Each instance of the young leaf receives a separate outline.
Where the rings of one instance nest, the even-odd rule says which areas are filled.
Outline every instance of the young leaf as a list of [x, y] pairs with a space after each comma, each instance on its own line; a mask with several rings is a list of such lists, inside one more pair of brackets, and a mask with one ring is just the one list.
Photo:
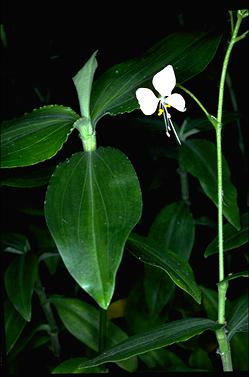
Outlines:
[[141, 56], [116, 65], [107, 70], [101, 77], [94, 82], [93, 86], [91, 102], [91, 114], [94, 125], [99, 119], [106, 114], [116, 115], [120, 113], [129, 112], [139, 107], [135, 94], [136, 89], [145, 85], [151, 84], [152, 76], [169, 64], [173, 65], [178, 82], [181, 83], [200, 73], [208, 64], [214, 56], [221, 39], [220, 35], [216, 36], [212, 36], [205, 33], [182, 33], [178, 32], [170, 35], [160, 41], [147, 51]]
[[[53, 296], [49, 299], [55, 306], [62, 321], [65, 326], [70, 333], [90, 348], [97, 352], [98, 350], [99, 318], [99, 311], [95, 308], [87, 303], [77, 299], [66, 298]], [[117, 326], [110, 321], [107, 321], [107, 346], [110, 347], [128, 338], [128, 336]], [[135, 357], [126, 362], [119, 363], [120, 367], [131, 372], [135, 370], [137, 365], [137, 361]]]
[[73, 129], [73, 124], [79, 117], [73, 110], [68, 107], [53, 105], [42, 107], [22, 116], [19, 118], [3, 122], [1, 134], [1, 167], [5, 168], [20, 167], [31, 165], [44, 161], [52, 157], [59, 151]]
[[199, 303], [201, 302], [201, 293], [199, 288], [195, 281], [194, 277], [193, 272], [189, 264], [182, 258], [178, 255], [168, 250], [164, 253], [158, 251], [159, 248], [156, 242], [144, 237], [138, 235], [133, 233], [129, 236], [127, 244], [128, 248], [132, 253], [136, 257], [144, 262], [162, 269], [168, 274], [175, 284], [189, 294]]
[[25, 168], [18, 168], [14, 169], [14, 168], [4, 170], [2, 176], [0, 183], [1, 186], [19, 187], [24, 188], [38, 187], [47, 184], [54, 169], [54, 167], [46, 167], [42, 166], [35, 169], [29, 167]]
[[7, 352], [7, 356], [14, 346], [22, 332], [25, 326], [26, 322], [23, 317], [19, 314], [9, 301], [4, 302], [4, 318], [5, 334], [6, 354]]
[[52, 178], [47, 192], [45, 206], [45, 214], [48, 226], [67, 269], [80, 286], [93, 297], [102, 308], [108, 308], [114, 291], [116, 273], [121, 261], [125, 242], [130, 232], [140, 218], [142, 205], [140, 187], [136, 174], [127, 157], [119, 151], [111, 148], [100, 148], [93, 152], [78, 153], [59, 165]]
[[86, 63], [80, 70], [73, 78], [73, 81], [77, 91], [80, 107], [80, 109], [82, 117], [90, 118], [90, 99], [94, 74], [97, 67], [97, 61], [95, 57], [97, 53], [97, 51], [95, 51]]
[[188, 318], [184, 319], [178, 320], [164, 324], [145, 332], [137, 334], [117, 345], [106, 350], [98, 356], [83, 363], [80, 368], [84, 368], [94, 366], [109, 362], [114, 362], [126, 359], [132, 356], [141, 354], [155, 349], [160, 348], [179, 342], [185, 341], [207, 330], [212, 330], [214, 331], [221, 326], [211, 320], [203, 318]]
[[1, 238], [1, 248], [6, 252], [17, 254], [22, 254], [20, 255], [27, 253], [30, 249], [30, 245], [28, 240], [26, 236], [22, 234], [5, 232], [6, 233], [2, 233]]
[[[184, 144], [180, 150], [180, 163], [189, 173], [198, 178], [202, 188], [207, 196], [217, 205], [217, 174], [216, 151], [215, 145], [207, 140], [189, 140]], [[223, 158], [223, 188], [224, 192], [223, 199], [223, 210], [225, 218], [239, 231], [240, 227], [239, 210], [237, 204], [237, 192], [230, 179], [230, 169], [224, 157]]]
[[[241, 216], [241, 229], [238, 231], [232, 226], [229, 223], [224, 225], [223, 229], [223, 233], [224, 243], [223, 242], [224, 251], [235, 249], [243, 245], [248, 242], [249, 238], [248, 232], [249, 228], [248, 213], [246, 213]], [[216, 237], [208, 246], [205, 252], [204, 256], [207, 257], [214, 254], [218, 252], [218, 238]]]
[[38, 263], [37, 259], [34, 255], [26, 254], [27, 255], [17, 256], [8, 267], [5, 273], [4, 279], [6, 291], [9, 299], [15, 308], [26, 321], [31, 321], [31, 303], [33, 292], [38, 270]]
[[248, 332], [249, 330], [249, 308], [248, 295], [246, 294], [237, 299], [237, 300], [233, 306], [231, 315], [228, 321], [227, 327], [229, 332], [228, 333], [228, 338], [230, 339], [238, 332]]
[[156, 240], [159, 245], [165, 250], [170, 249], [175, 253], [179, 255], [186, 260], [188, 260], [190, 256], [194, 241], [195, 231], [194, 223], [193, 218], [188, 206], [182, 201], [168, 205], [162, 209], [154, 221], [150, 229], [149, 234], [149, 238]]

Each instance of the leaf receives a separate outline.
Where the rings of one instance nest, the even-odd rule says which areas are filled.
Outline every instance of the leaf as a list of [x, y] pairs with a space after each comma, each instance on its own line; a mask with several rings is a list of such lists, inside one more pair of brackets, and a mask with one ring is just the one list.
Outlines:
[[31, 321], [31, 303], [33, 292], [38, 270], [38, 263], [37, 259], [34, 255], [26, 254], [28, 255], [17, 256], [11, 263], [8, 267], [5, 273], [4, 279], [6, 291], [9, 299], [15, 308], [26, 321]]
[[166, 250], [169, 249], [175, 253], [179, 255], [186, 260], [188, 260], [190, 256], [194, 242], [195, 230], [193, 218], [188, 206], [182, 201], [172, 203], [163, 208], [157, 216], [152, 225], [149, 234], [149, 238], [156, 240], [158, 244]]
[[90, 98], [94, 74], [97, 67], [97, 62], [95, 57], [97, 53], [97, 51], [95, 51], [86, 63], [80, 70], [73, 78], [73, 81], [77, 91], [80, 107], [81, 114], [83, 117], [90, 118]]
[[52, 105], [39, 108], [18, 118], [3, 122], [1, 136], [1, 167], [6, 168], [19, 167], [31, 165], [44, 161], [54, 156], [61, 148], [74, 128], [73, 124], [79, 117], [71, 108], [58, 105]]
[[42, 167], [44, 166], [34, 169], [29, 167], [27, 168], [16, 168], [6, 169], [3, 171], [2, 178], [0, 184], [1, 186], [20, 187], [28, 187], [26, 188], [34, 187], [38, 187], [47, 184], [54, 169], [54, 167]]
[[94, 373], [106, 373], [108, 372], [106, 368], [104, 367], [100, 367], [86, 368], [83, 370], [79, 370], [79, 366], [87, 359], [79, 356], [78, 358], [74, 358], [66, 360], [61, 363], [54, 369], [53, 368], [52, 374], [74, 374], [85, 373], [89, 374]]
[[201, 286], [202, 296], [203, 305], [205, 310], [208, 317], [209, 318], [215, 321], [218, 317], [218, 293], [212, 289]]
[[[63, 323], [69, 332], [87, 346], [97, 352], [98, 350], [99, 322], [100, 324], [99, 315], [99, 311], [95, 308], [87, 303], [77, 299], [66, 298], [53, 296], [49, 299], [55, 306]], [[107, 346], [112, 346], [128, 338], [128, 336], [117, 326], [110, 321], [107, 321]], [[137, 365], [137, 358], [133, 358], [127, 362], [118, 363], [120, 367], [131, 372], [135, 370]]]
[[182, 258], [178, 255], [174, 253], [169, 250], [163, 254], [157, 250], [159, 248], [155, 242], [147, 238], [138, 235], [133, 233], [129, 236], [128, 243], [128, 248], [132, 253], [136, 257], [144, 262], [162, 269], [168, 274], [175, 284], [189, 294], [199, 303], [201, 302], [201, 293], [199, 288], [195, 281], [194, 277], [193, 272], [189, 264]]
[[194, 368], [202, 368], [207, 370], [208, 371], [213, 371], [213, 366], [207, 352], [205, 351], [201, 348], [198, 348], [190, 355], [189, 360], [189, 365]]
[[[223, 233], [224, 243], [223, 242], [224, 251], [232, 250], [238, 248], [248, 242], [249, 238], [248, 233], [249, 228], [248, 213], [246, 213], [241, 216], [241, 228], [239, 231], [235, 229], [229, 223], [224, 225], [223, 229]], [[205, 252], [204, 256], [207, 257], [214, 254], [218, 252], [218, 237], [216, 237], [208, 246]]]
[[125, 242], [130, 232], [141, 216], [141, 194], [138, 180], [135, 172], [128, 158], [120, 151], [110, 148], [101, 148], [93, 152], [78, 153], [59, 165], [52, 178], [46, 195], [45, 214], [48, 226], [67, 269], [80, 286], [97, 301], [98, 305], [105, 309], [109, 306], [114, 290], [116, 273], [121, 261]]
[[1, 238], [1, 248], [6, 252], [17, 254], [22, 254], [20, 255], [27, 253], [30, 249], [30, 245], [28, 240], [26, 236], [22, 234], [5, 232], [6, 233], [2, 233]]
[[[215, 204], [217, 207], [217, 173], [216, 152], [216, 148], [214, 144], [208, 141], [195, 139], [196, 140], [189, 140], [184, 144], [180, 150], [180, 163], [189, 173], [198, 178], [202, 188], [205, 193]], [[223, 213], [226, 218], [238, 231], [240, 227], [239, 210], [237, 204], [237, 192], [230, 180], [230, 169], [224, 157], [223, 158]]]
[[106, 350], [98, 356], [83, 363], [82, 362], [81, 368], [95, 366], [109, 362], [115, 362], [126, 359], [132, 356], [140, 354], [159, 348], [165, 347], [178, 342], [182, 342], [202, 333], [204, 330], [212, 330], [214, 331], [221, 326], [211, 320], [203, 318], [190, 318], [178, 320], [164, 324], [145, 332], [137, 334], [117, 345]]
[[233, 335], [239, 332], [248, 332], [249, 330], [249, 308], [248, 295], [246, 294], [237, 299], [233, 305], [230, 318], [228, 318], [227, 328], [228, 330], [228, 339], [232, 339]]
[[5, 334], [6, 354], [8, 355], [16, 343], [22, 332], [25, 326], [26, 322], [23, 318], [15, 309], [9, 301], [4, 302], [4, 318]]
[[226, 280], [227, 281], [236, 279], [242, 277], [248, 278], [249, 276], [249, 271], [241, 271], [243, 272], [234, 273], [234, 274], [232, 273], [228, 274], [228, 276], [223, 280]]
[[175, 366], [184, 366], [184, 362], [173, 352], [167, 349], [161, 348], [145, 353], [138, 355], [147, 366], [149, 368], [155, 368], [159, 366], [159, 367], [164, 369]]
[[242, 333], [236, 333], [231, 340], [230, 344], [232, 357], [233, 367], [234, 372], [240, 371], [244, 371], [248, 373], [249, 367], [249, 360], [248, 356], [249, 352], [249, 339], [248, 334]]
[[139, 108], [139, 106], [135, 96], [135, 92], [138, 87], [151, 85], [152, 77], [160, 70], [169, 64], [173, 65], [176, 75], [177, 81], [181, 83], [202, 72], [214, 56], [221, 39], [221, 35], [215, 36], [211, 36], [205, 33], [179, 33], [169, 35], [160, 41], [142, 55], [138, 57], [116, 65], [110, 68], [99, 78], [94, 82], [93, 86], [91, 102], [91, 112], [93, 123], [96, 124], [99, 119], [106, 114], [116, 115], [120, 113], [129, 112]]

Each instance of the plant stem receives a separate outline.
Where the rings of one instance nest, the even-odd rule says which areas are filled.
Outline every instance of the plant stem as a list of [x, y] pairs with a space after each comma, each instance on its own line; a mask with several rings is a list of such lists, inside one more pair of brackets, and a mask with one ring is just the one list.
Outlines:
[[58, 337], [58, 330], [56, 322], [54, 318], [54, 317], [50, 303], [46, 295], [45, 290], [41, 283], [40, 278], [38, 277], [35, 290], [39, 298], [41, 306], [48, 323], [50, 331], [49, 330], [50, 340], [51, 338], [52, 351], [55, 356], [58, 357], [60, 356], [60, 345]]
[[222, 122], [223, 106], [225, 82], [228, 64], [232, 49], [236, 42], [242, 38], [237, 38], [240, 25], [244, 16], [242, 11], [237, 11], [237, 21], [233, 31], [232, 37], [230, 41], [224, 58], [219, 88], [217, 119], [216, 132], [217, 156], [217, 178], [218, 200], [218, 238], [219, 260], [219, 273], [218, 296], [218, 323], [224, 326], [216, 332], [216, 335], [219, 346], [219, 353], [221, 357], [224, 371], [233, 371], [231, 358], [230, 345], [226, 335], [225, 322], [225, 305], [227, 286], [227, 282], [224, 282], [224, 259], [223, 236], [223, 192], [222, 169]]
[[180, 165], [178, 169], [178, 171], [180, 178], [181, 188], [181, 192], [182, 200], [188, 205], [190, 205], [189, 197], [189, 193], [188, 178], [187, 171]]
[[99, 308], [99, 343], [98, 350], [100, 354], [103, 350], [104, 350], [106, 345], [107, 331], [107, 312], [105, 309]]

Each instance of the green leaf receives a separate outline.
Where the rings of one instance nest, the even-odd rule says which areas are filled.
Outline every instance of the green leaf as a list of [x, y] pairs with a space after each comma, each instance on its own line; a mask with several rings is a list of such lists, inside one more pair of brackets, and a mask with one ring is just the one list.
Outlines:
[[129, 112], [139, 108], [135, 95], [136, 88], [143, 86], [151, 86], [152, 79], [155, 74], [169, 64], [173, 65], [176, 74], [177, 82], [181, 83], [189, 79], [204, 70], [215, 54], [222, 36], [211, 36], [205, 33], [179, 33], [169, 35], [160, 41], [142, 55], [138, 57], [116, 65], [107, 70], [99, 79], [94, 82], [93, 86], [91, 102], [91, 111], [93, 123], [96, 124], [99, 119], [106, 114], [116, 115], [120, 113]]
[[203, 305], [205, 310], [208, 317], [209, 318], [215, 321], [216, 319], [217, 321], [218, 313], [218, 293], [212, 289], [201, 286], [202, 296]]
[[27, 253], [30, 249], [30, 245], [28, 240], [26, 236], [22, 234], [5, 232], [1, 234], [1, 248], [6, 252], [17, 254], [22, 254], [20, 255]]
[[22, 332], [25, 326], [26, 322], [23, 318], [15, 309], [9, 301], [4, 302], [4, 318], [5, 334], [6, 354], [7, 352], [7, 356], [16, 343]]
[[249, 276], [249, 271], [241, 271], [243, 272], [234, 273], [234, 274], [232, 273], [228, 274], [228, 276], [223, 280], [226, 280], [227, 281], [236, 279], [242, 277], [248, 278]]
[[9, 299], [15, 308], [26, 321], [31, 321], [31, 303], [33, 292], [38, 270], [38, 263], [37, 259], [34, 255], [26, 254], [27, 255], [18, 256], [14, 259], [8, 267], [5, 273], [4, 279], [6, 291]]
[[140, 218], [142, 203], [139, 183], [135, 172], [128, 158], [120, 151], [110, 148], [101, 148], [93, 152], [78, 153], [59, 165], [52, 178], [46, 195], [45, 214], [48, 226], [67, 269], [80, 286], [93, 297], [102, 308], [108, 308], [115, 288], [115, 277], [122, 258], [124, 245], [129, 234]]
[[202, 368], [208, 370], [206, 371], [211, 371], [214, 369], [207, 352], [205, 351], [201, 348], [198, 348], [190, 355], [189, 360], [189, 365], [194, 368]]
[[88, 374], [95, 373], [106, 373], [109, 371], [104, 367], [96, 367], [81, 369], [80, 371], [79, 367], [85, 360], [86, 362], [86, 358], [78, 357], [79, 358], [74, 358], [66, 360], [61, 363], [54, 369], [53, 368], [52, 374], [71, 374], [90, 373]]
[[233, 336], [230, 343], [232, 358], [234, 372], [240, 371], [244, 371], [248, 373], [249, 367], [249, 360], [248, 356], [249, 352], [249, 338], [247, 333], [238, 333]]
[[73, 78], [73, 81], [77, 91], [80, 107], [81, 114], [83, 117], [90, 118], [90, 99], [94, 74], [97, 67], [97, 62], [95, 57], [97, 53], [97, 51], [95, 51], [86, 63], [80, 70]]
[[[223, 242], [224, 251], [232, 250], [238, 248], [243, 245], [249, 241], [249, 234], [248, 236], [249, 224], [248, 213], [246, 213], [241, 216], [241, 229], [238, 231], [232, 226], [229, 223], [224, 225], [223, 230], [223, 234], [224, 244]], [[218, 237], [216, 237], [208, 246], [205, 252], [204, 256], [207, 257], [214, 254], [218, 252]]]
[[146, 353], [140, 354], [139, 356], [143, 362], [147, 365], [148, 368], [155, 368], [159, 366], [159, 367], [164, 369], [175, 366], [184, 366], [184, 362], [173, 352], [167, 349], [161, 348], [159, 348]]
[[54, 169], [54, 167], [46, 167], [42, 166], [34, 170], [34, 167], [21, 168], [17, 168], [5, 169], [2, 173], [2, 178], [0, 182], [0, 186], [21, 187], [25, 187], [29, 188], [34, 187], [38, 187], [47, 184]]
[[246, 294], [237, 299], [232, 305], [231, 315], [228, 319], [227, 327], [228, 331], [228, 338], [230, 339], [238, 332], [248, 332], [249, 330], [249, 306], [248, 295]]
[[[95, 308], [87, 303], [77, 299], [66, 298], [53, 296], [49, 299], [55, 306], [63, 323], [69, 332], [87, 346], [97, 352], [98, 350], [99, 322], [100, 324], [99, 315], [99, 311]], [[110, 347], [128, 338], [128, 337], [124, 331], [110, 321], [107, 321], [107, 346]], [[135, 370], [137, 365], [137, 358], [133, 358], [127, 362], [118, 363], [120, 367], [131, 372]]]
[[95, 366], [109, 362], [115, 362], [129, 358], [132, 356], [144, 353], [155, 349], [164, 347], [179, 342], [185, 341], [207, 330], [212, 330], [214, 331], [221, 326], [211, 320], [203, 318], [190, 318], [178, 320], [164, 324], [145, 332], [137, 334], [117, 345], [106, 350], [98, 356], [82, 364], [80, 368]]
[[31, 165], [44, 161], [54, 156], [61, 148], [74, 128], [73, 124], [79, 117], [73, 110], [67, 107], [56, 105], [51, 105], [39, 108], [18, 118], [3, 122], [1, 134], [1, 167], [6, 168], [19, 167]]
[[[184, 144], [180, 150], [180, 163], [189, 173], [198, 178], [202, 188], [205, 193], [215, 204], [217, 207], [217, 173], [216, 152], [216, 148], [214, 144], [208, 141], [195, 139], [196, 140], [189, 140]], [[224, 157], [223, 158], [223, 205], [223, 213], [226, 218], [238, 231], [240, 227], [239, 210], [237, 204], [237, 192], [230, 179], [230, 169]]]
[[199, 288], [195, 281], [194, 275], [192, 270], [190, 266], [183, 258], [176, 254], [168, 250], [164, 253], [160, 252], [160, 246], [157, 245], [156, 242], [144, 237], [138, 235], [133, 232], [129, 237], [127, 245], [129, 250], [131, 251], [133, 255], [144, 262], [162, 269], [168, 274], [175, 284], [189, 294], [199, 303], [201, 302], [201, 293]]
[[190, 256], [194, 242], [195, 232], [195, 228], [193, 218], [188, 206], [182, 201], [179, 201], [166, 206], [160, 212], [157, 216], [152, 225], [149, 233], [149, 237], [157, 241], [158, 244], [166, 250], [169, 249], [175, 253], [179, 255], [186, 260], [188, 260]]

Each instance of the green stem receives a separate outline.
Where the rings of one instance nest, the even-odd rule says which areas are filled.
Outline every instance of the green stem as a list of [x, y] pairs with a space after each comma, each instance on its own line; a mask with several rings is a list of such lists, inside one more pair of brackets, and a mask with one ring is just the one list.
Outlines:
[[225, 322], [225, 306], [227, 286], [227, 282], [224, 282], [224, 259], [223, 236], [223, 191], [222, 168], [222, 117], [223, 111], [224, 91], [227, 69], [232, 49], [235, 43], [242, 38], [237, 38], [240, 25], [244, 16], [242, 11], [237, 11], [237, 21], [233, 31], [232, 37], [230, 41], [224, 58], [220, 81], [219, 90], [216, 133], [217, 153], [217, 178], [218, 200], [218, 238], [219, 260], [219, 273], [218, 296], [218, 323], [224, 325], [223, 327], [216, 332], [216, 335], [219, 346], [219, 351], [222, 361], [224, 371], [233, 371], [231, 356], [230, 345], [226, 335]]
[[60, 345], [58, 337], [58, 330], [56, 322], [54, 318], [54, 317], [50, 303], [46, 295], [45, 290], [41, 283], [40, 278], [38, 277], [35, 290], [39, 298], [41, 306], [48, 323], [49, 327], [49, 333], [51, 341], [52, 348], [53, 354], [57, 357], [61, 356], [60, 355]]
[[80, 134], [80, 138], [81, 138], [83, 144], [83, 148], [85, 152], [91, 152], [95, 150], [96, 150], [96, 134], [90, 119], [83, 117], [82, 117], [75, 122], [75, 128], [77, 128]]
[[189, 197], [189, 193], [188, 178], [187, 172], [180, 164], [178, 171], [180, 178], [181, 188], [181, 192], [182, 200], [188, 205], [190, 205]]

